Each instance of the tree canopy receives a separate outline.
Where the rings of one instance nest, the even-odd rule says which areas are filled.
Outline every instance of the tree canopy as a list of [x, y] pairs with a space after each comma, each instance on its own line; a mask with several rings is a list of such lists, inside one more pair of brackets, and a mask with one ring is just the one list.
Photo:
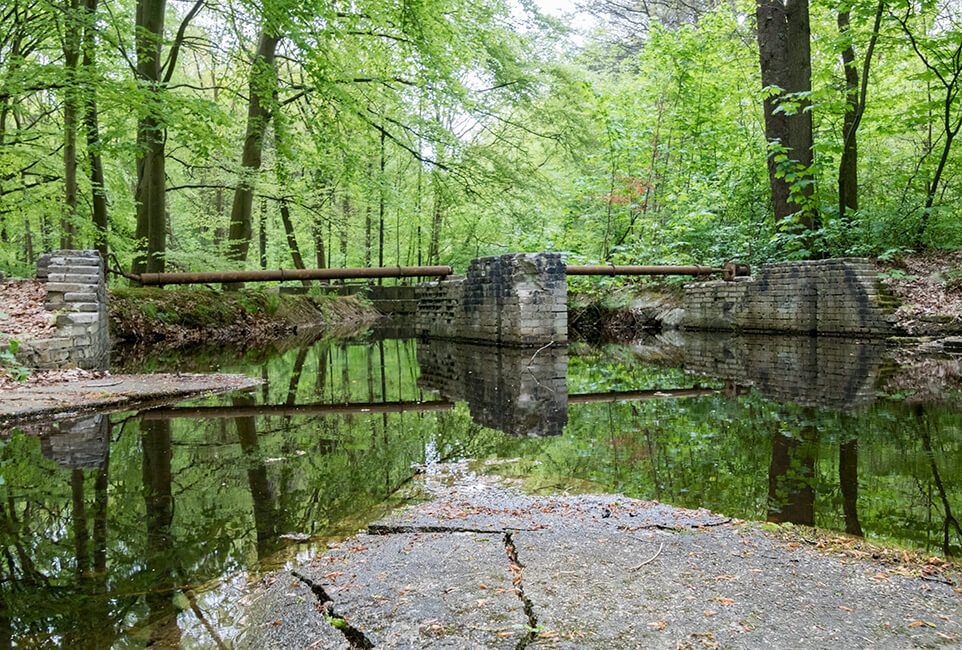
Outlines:
[[62, 3], [10, 0], [0, 30], [0, 270], [29, 275], [39, 253], [61, 247], [97, 247], [134, 271], [466, 263], [473, 256], [513, 251], [562, 250], [576, 262], [715, 263], [735, 256], [750, 262], [835, 255], [892, 255], [908, 249], [962, 246], [960, 161], [954, 141], [962, 123], [961, 12], [955, 0], [760, 0], [756, 3], [665, 2], [643, 3], [592, 0], [579, 9], [593, 27], [575, 39], [566, 19], [544, 12], [534, 3], [441, 1], [348, 3], [136, 0], [72, 0]]

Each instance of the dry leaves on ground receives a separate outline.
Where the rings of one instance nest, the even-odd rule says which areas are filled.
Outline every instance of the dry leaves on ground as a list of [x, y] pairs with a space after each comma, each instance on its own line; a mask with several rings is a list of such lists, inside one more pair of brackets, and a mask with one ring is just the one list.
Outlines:
[[48, 338], [54, 336], [56, 315], [45, 310], [46, 289], [43, 284], [35, 280], [23, 281], [0, 281], [0, 338]]

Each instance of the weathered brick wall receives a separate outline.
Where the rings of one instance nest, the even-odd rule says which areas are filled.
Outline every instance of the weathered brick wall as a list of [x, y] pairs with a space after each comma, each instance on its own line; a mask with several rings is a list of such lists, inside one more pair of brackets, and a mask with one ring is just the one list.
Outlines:
[[473, 420], [479, 425], [517, 436], [555, 436], [561, 434], [567, 422], [567, 351], [565, 347], [543, 349], [534, 354], [526, 349], [457, 343], [440, 340], [418, 342], [417, 356], [420, 373], [418, 385], [453, 401], [466, 401]]
[[472, 261], [466, 276], [418, 285], [417, 331], [420, 336], [513, 346], [540, 346], [552, 342], [567, 343], [567, 290], [565, 265], [558, 253], [528, 253], [479, 258]]
[[842, 410], [856, 409], [876, 400], [876, 386], [885, 349], [883, 341], [860, 341], [846, 338], [778, 335], [752, 335], [696, 334], [686, 335], [683, 347], [686, 371], [754, 386], [763, 397], [777, 401]]
[[690, 329], [767, 332], [815, 333], [830, 335], [880, 337], [892, 334], [892, 318], [884, 312], [880, 283], [874, 266], [869, 260], [860, 258], [841, 258], [825, 260], [764, 264], [755, 278], [738, 278], [735, 282], [714, 281], [687, 284], [685, 288], [683, 328]]
[[109, 368], [109, 320], [103, 262], [97, 250], [62, 250], [40, 256], [38, 263], [38, 278], [46, 280], [47, 297], [45, 308], [56, 313], [56, 332], [53, 338], [28, 340], [23, 342], [17, 356], [18, 360], [26, 366], [43, 369], [70, 367], [99, 370]]

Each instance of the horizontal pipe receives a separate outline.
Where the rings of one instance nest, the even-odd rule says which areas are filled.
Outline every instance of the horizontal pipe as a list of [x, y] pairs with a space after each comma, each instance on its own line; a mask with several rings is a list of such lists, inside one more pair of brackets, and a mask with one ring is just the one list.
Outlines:
[[180, 418], [232, 418], [264, 416], [335, 415], [349, 414], [414, 412], [431, 411], [449, 411], [455, 407], [452, 401], [405, 401], [331, 404], [321, 403], [294, 405], [279, 404], [271, 405], [227, 406], [173, 407], [152, 409], [141, 412], [141, 420], [166, 420]]
[[606, 265], [584, 266], [569, 266], [565, 267], [567, 275], [600, 275], [613, 276], [620, 275], [624, 276], [632, 275], [709, 275], [723, 273], [724, 269], [720, 267], [712, 267], [695, 265], [687, 266], [628, 266]]
[[253, 271], [201, 272], [143, 273], [139, 276], [141, 284], [147, 286], [173, 284], [190, 284], [248, 282], [366, 278], [432, 277], [452, 275], [453, 269], [449, 266], [426, 266], [404, 267], [307, 269], [288, 269]]

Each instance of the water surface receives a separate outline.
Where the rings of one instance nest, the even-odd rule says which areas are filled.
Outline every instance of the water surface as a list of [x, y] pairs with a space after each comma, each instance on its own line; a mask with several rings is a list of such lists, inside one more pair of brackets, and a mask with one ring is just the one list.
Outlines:
[[139, 412], [98, 415], [10, 430], [0, 441], [0, 537], [4, 554], [0, 566], [0, 647], [128, 648], [133, 647], [231, 647], [243, 630], [246, 582], [293, 557], [308, 558], [412, 494], [416, 465], [474, 458], [478, 468], [524, 478], [529, 490], [603, 490], [690, 507], [704, 507], [734, 517], [815, 525], [941, 553], [958, 554], [962, 537], [953, 516], [962, 508], [962, 414], [955, 392], [898, 390], [898, 370], [879, 345], [822, 339], [690, 337], [684, 342], [516, 351], [411, 340], [323, 341], [284, 351], [156, 357], [143, 364], [149, 370], [242, 372], [266, 380], [255, 390]]

